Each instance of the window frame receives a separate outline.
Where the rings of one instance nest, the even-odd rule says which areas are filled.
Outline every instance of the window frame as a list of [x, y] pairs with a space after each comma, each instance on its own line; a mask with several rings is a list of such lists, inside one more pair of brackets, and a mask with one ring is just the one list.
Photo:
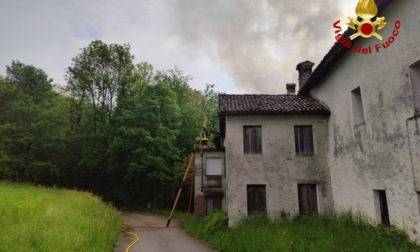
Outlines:
[[[315, 147], [314, 143], [313, 126], [311, 125], [295, 125], [294, 127], [295, 147], [295, 151], [296, 155], [301, 156], [310, 156], [315, 154]], [[310, 129], [310, 131], [306, 132], [303, 131], [306, 129]], [[310, 138], [306, 141], [306, 136]]]
[[[261, 154], [263, 153], [262, 148], [262, 126], [260, 125], [244, 125], [243, 128], [243, 142], [244, 154]], [[247, 130], [249, 129], [250, 131]]]
[[[258, 216], [267, 215], [267, 200], [266, 185], [264, 184], [248, 184], [247, 187], [247, 212], [248, 216]], [[258, 202], [262, 202], [259, 205]], [[257, 197], [260, 196], [262, 197]]]
[[318, 184], [316, 183], [298, 183], [297, 186], [298, 196], [298, 200], [299, 214], [304, 215], [319, 215], [320, 209], [319, 211], [318, 192]]
[[351, 91], [351, 97], [353, 112], [353, 116], [354, 126], [357, 126], [365, 123], [365, 112], [363, 104], [363, 100], [362, 91], [360, 86], [357, 87]]
[[[210, 156], [205, 158], [205, 175], [209, 177], [221, 177], [223, 174], [223, 161], [222, 157], [214, 157]], [[216, 159], [220, 160], [220, 174], [209, 174], [209, 165], [208, 161], [210, 160], [214, 160]]]
[[379, 223], [385, 226], [389, 226], [391, 225], [390, 221], [388, 201], [386, 194], [386, 190], [373, 190], [374, 194], [374, 199], [375, 207], [377, 218], [378, 223]]
[[206, 196], [205, 199], [205, 205], [206, 215], [208, 215], [212, 213], [214, 209], [214, 198], [211, 196]]
[[409, 73], [412, 91], [413, 102], [414, 110], [414, 115], [416, 116], [420, 116], [420, 60], [416, 62], [409, 66]]

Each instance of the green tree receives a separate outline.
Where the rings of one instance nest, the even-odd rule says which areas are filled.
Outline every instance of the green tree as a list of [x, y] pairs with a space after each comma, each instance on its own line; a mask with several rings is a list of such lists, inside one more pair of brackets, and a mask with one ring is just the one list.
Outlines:
[[65, 152], [63, 143], [66, 124], [65, 120], [66, 116], [66, 99], [52, 90], [52, 80], [48, 78], [44, 71], [33, 66], [24, 64], [14, 60], [11, 66], [7, 66], [6, 83], [3, 79], [0, 84], [0, 95], [2, 115], [0, 119], [0, 162], [1, 176], [9, 179], [30, 181], [47, 184], [55, 183], [60, 178], [60, 160]]
[[203, 93], [202, 108], [206, 115], [208, 119], [208, 123], [207, 128], [210, 133], [214, 133], [219, 130], [219, 126], [218, 107], [218, 93], [214, 91], [214, 84], [206, 84], [206, 87]]
[[56, 184], [90, 190], [120, 205], [145, 205], [151, 201], [155, 206], [170, 207], [184, 167], [205, 117], [209, 116], [208, 130], [215, 132], [218, 126], [217, 117], [217, 94], [209, 84], [204, 92], [192, 89], [189, 84], [192, 78], [183, 74], [178, 67], [165, 71], [154, 71], [153, 66], [145, 62], [134, 65], [129, 45], [106, 44], [98, 40], [92, 42], [75, 57], [66, 73], [68, 84], [61, 94], [54, 91], [52, 81], [42, 69], [16, 61], [6, 68], [7, 75], [3, 79], [0, 75], [0, 179], [4, 178], [46, 184]]
[[190, 87], [189, 83], [192, 79], [192, 77], [188, 75], [184, 75], [182, 71], [177, 67], [173, 69], [165, 71], [157, 72], [155, 79], [157, 83], [165, 84], [171, 88], [171, 90], [175, 92], [177, 103], [180, 108], [180, 121], [179, 134], [176, 143], [182, 154], [182, 156], [187, 156], [192, 150], [195, 138], [199, 135], [206, 111], [200, 106], [202, 99], [201, 95], [197, 96], [197, 92]]
[[143, 94], [134, 94], [124, 99], [124, 106], [120, 103], [116, 111], [114, 124], [115, 128], [113, 139], [110, 144], [111, 166], [114, 166], [110, 170], [118, 181], [118, 175], [122, 176], [119, 183], [120, 187], [116, 195], [123, 203], [140, 204], [144, 205], [150, 202], [164, 204], [163, 199], [173, 199], [166, 194], [172, 194], [175, 177], [174, 162], [180, 159], [178, 148], [175, 144], [180, 124], [179, 115], [180, 111], [176, 101], [176, 94], [167, 86], [162, 84], [147, 85]]
[[109, 142], [112, 141], [110, 134], [113, 129], [112, 122], [118, 103], [120, 94], [126, 94], [132, 84], [134, 67], [132, 61], [134, 57], [130, 54], [130, 45], [106, 44], [99, 40], [91, 41], [87, 48], [83, 48], [80, 54], [73, 58], [72, 65], [67, 70], [67, 77], [68, 84], [66, 90], [71, 99], [70, 115], [71, 133], [70, 137], [73, 141], [72, 147], [74, 160], [70, 162], [76, 166], [74, 172], [77, 177], [78, 182], [88, 189], [103, 194], [108, 194], [110, 177], [107, 174], [109, 158]]
[[53, 86], [52, 81], [42, 69], [38, 69], [30, 65], [26, 65], [18, 61], [12, 61], [11, 65], [6, 67], [6, 74], [7, 72], [6, 81], [13, 85], [16, 85], [18, 89], [26, 95], [25, 99], [26, 98], [30, 98], [37, 104], [47, 97], [45, 97], [51, 91]]
[[[83, 114], [83, 104], [88, 100], [92, 108], [91, 112], [93, 128], [94, 133], [98, 130], [98, 124], [102, 123], [106, 123], [110, 121], [114, 110], [116, 106], [116, 100], [119, 92], [124, 92], [127, 84], [132, 77], [133, 64], [132, 61], [133, 57], [130, 53], [130, 45], [106, 44], [99, 40], [94, 40], [87, 48], [83, 48], [81, 53], [72, 59], [72, 66], [67, 69], [68, 91], [75, 102], [73, 103], [76, 115]], [[76, 117], [76, 124], [81, 118]]]

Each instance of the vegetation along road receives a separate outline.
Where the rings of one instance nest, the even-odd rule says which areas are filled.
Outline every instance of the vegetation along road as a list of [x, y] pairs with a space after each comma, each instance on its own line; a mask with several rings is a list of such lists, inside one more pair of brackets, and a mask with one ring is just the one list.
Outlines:
[[[139, 241], [135, 245], [130, 248], [130, 252], [140, 251], [147, 252], [152, 252], [156, 251], [165, 252], [176, 252], [180, 251], [184, 252], [201, 251], [199, 252], [214, 251], [207, 244], [194, 238], [183, 232], [180, 228], [176, 227], [177, 228], [163, 228], [159, 229], [155, 228], [143, 228], [139, 229], [135, 228], [126, 229], [131, 233], [135, 234], [139, 237]], [[126, 226], [134, 226], [151, 227], [166, 226], [167, 219], [164, 217], [150, 213], [138, 212], [121, 212]], [[117, 246], [114, 250], [114, 252], [122, 252], [126, 251], [127, 247], [135, 241], [135, 237], [126, 233], [121, 233]], [[171, 226], [176, 225], [176, 221], [172, 220]]]

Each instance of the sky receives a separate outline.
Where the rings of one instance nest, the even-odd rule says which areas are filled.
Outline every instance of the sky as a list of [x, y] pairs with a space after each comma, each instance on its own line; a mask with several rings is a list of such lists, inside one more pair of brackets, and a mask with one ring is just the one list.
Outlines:
[[6, 67], [14, 60], [43, 69], [56, 84], [65, 85], [65, 74], [72, 61], [91, 41], [98, 39], [109, 44], [130, 44], [135, 63], [147, 62], [153, 65], [155, 70], [168, 70], [178, 66], [184, 74], [194, 77], [189, 86], [202, 91], [207, 83], [214, 84], [216, 91], [231, 94], [286, 94], [285, 83], [298, 83], [296, 65], [306, 60], [314, 62], [315, 68], [335, 42], [333, 23], [339, 19], [345, 31], [347, 17], [355, 15], [355, 7], [358, 0], [160, 0], [35, 0], [0, 0], [0, 75], [6, 76]]

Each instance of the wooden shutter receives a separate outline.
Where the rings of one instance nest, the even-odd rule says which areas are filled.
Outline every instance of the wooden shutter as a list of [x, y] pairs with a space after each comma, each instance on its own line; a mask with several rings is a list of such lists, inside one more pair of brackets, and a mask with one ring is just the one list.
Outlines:
[[318, 202], [317, 196], [317, 192], [316, 188], [317, 188], [316, 184], [308, 184], [308, 190], [309, 200], [308, 198], [309, 204], [309, 208], [310, 214], [317, 215], [318, 213], [318, 209], [317, 200]]
[[299, 208], [300, 215], [301, 214], [309, 214], [309, 207], [307, 185], [305, 184], [299, 184], [298, 187]]
[[265, 215], [266, 213], [266, 192], [265, 185], [248, 185], [247, 190], [247, 199], [248, 211], [248, 215]]
[[252, 128], [250, 127], [244, 127], [243, 132], [244, 130], [244, 135], [243, 139], [244, 143], [244, 153], [249, 153], [251, 152], [252, 140], [251, 136]]
[[313, 139], [313, 133], [312, 126], [296, 126], [294, 127], [295, 133], [295, 149], [297, 154], [313, 154], [314, 152]]
[[299, 184], [298, 186], [298, 190], [299, 210], [300, 214], [311, 214], [316, 215], [318, 214], [317, 195], [316, 184]]
[[261, 127], [260, 127], [257, 126], [252, 128], [252, 139], [253, 137], [252, 146], [252, 153], [257, 154], [263, 153], [262, 152], [262, 144]]
[[244, 152], [245, 154], [249, 153], [254, 154], [261, 154], [262, 152], [262, 143], [261, 126], [244, 126], [243, 131], [244, 129], [244, 134], [243, 138], [244, 144]]

